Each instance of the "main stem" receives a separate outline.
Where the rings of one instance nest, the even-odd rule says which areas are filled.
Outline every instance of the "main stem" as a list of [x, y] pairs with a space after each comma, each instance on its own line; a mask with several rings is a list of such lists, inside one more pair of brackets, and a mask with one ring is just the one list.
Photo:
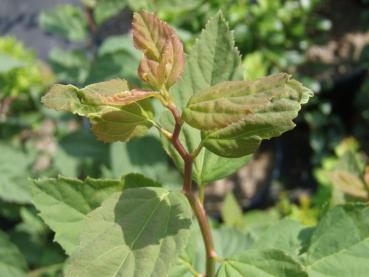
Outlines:
[[172, 113], [175, 120], [175, 128], [172, 136], [171, 141], [173, 145], [181, 156], [184, 161], [184, 183], [182, 188], [183, 192], [187, 198], [198, 221], [202, 235], [205, 247], [206, 253], [206, 273], [205, 277], [215, 277], [215, 260], [216, 254], [210, 227], [208, 221], [205, 210], [202, 203], [197, 196], [192, 193], [192, 171], [193, 157], [190, 153], [186, 151], [179, 139], [179, 135], [182, 127], [181, 117], [177, 109], [173, 103], [169, 102], [167, 106]]

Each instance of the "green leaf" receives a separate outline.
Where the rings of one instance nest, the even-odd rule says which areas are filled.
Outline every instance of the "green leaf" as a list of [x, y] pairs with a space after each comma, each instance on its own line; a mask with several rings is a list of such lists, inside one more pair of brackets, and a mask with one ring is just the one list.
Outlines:
[[224, 226], [221, 226], [221, 228], [212, 230], [213, 234], [214, 242], [216, 246], [216, 252], [219, 257], [228, 257], [233, 256], [242, 252], [243, 252], [251, 247], [254, 241], [250, 234], [244, 233], [236, 229]]
[[[186, 60], [185, 70], [176, 84], [172, 87], [171, 92], [175, 100], [176, 105], [180, 109], [186, 105], [191, 96], [200, 91], [220, 82], [237, 78], [237, 76], [243, 74], [238, 70], [240, 69], [241, 59], [238, 51], [234, 44], [234, 39], [222, 15], [218, 14], [207, 23], [206, 27], [194, 45]], [[246, 157], [231, 159], [226, 159], [211, 152], [206, 149], [202, 149], [195, 161], [193, 167], [193, 179], [200, 185], [205, 185], [211, 182], [225, 177], [233, 173], [242, 166], [246, 164], [250, 157]], [[201, 135], [198, 129], [193, 128], [185, 123], [180, 134], [180, 139], [182, 143], [190, 152], [194, 151], [201, 141]], [[175, 162], [177, 167], [182, 171], [184, 166], [182, 158], [178, 154], [165, 138], [162, 138], [162, 142], [166, 150]], [[174, 122], [171, 115], [166, 112], [160, 117], [163, 124], [168, 130], [173, 130], [174, 126]]]
[[21, 204], [30, 203], [31, 199], [31, 194], [29, 188], [27, 179], [31, 173], [30, 168], [32, 164], [33, 158], [31, 155], [16, 148], [11, 146], [4, 143], [0, 143], [0, 199], [7, 202], [12, 202]]
[[369, 270], [369, 208], [362, 205], [348, 205], [344, 206], [338, 206], [329, 211], [321, 220], [313, 233], [309, 247], [306, 253], [305, 264], [310, 277], [315, 277], [331, 276], [340, 277], [348, 276], [363, 277], [367, 277]]
[[194, 273], [204, 272], [205, 270], [206, 258], [203, 243], [202, 235], [197, 221], [194, 221], [191, 227], [190, 237], [188, 243], [185, 248], [180, 254], [176, 261], [170, 269], [169, 276], [171, 277], [184, 276], [188, 277], [199, 276]]
[[133, 47], [130, 36], [126, 35], [122, 36], [114, 36], [106, 38], [100, 47], [96, 58], [91, 65], [91, 70], [85, 83], [90, 83], [99, 82], [119, 77], [124, 78], [132, 82], [137, 83], [138, 81], [137, 72], [137, 68], [139, 65], [141, 53]]
[[[191, 235], [187, 246], [171, 269], [169, 276], [173, 277], [182, 276], [200, 276], [199, 272], [204, 272], [206, 261], [205, 250], [203, 244], [203, 240], [201, 232], [197, 222], [194, 222], [191, 229]], [[216, 252], [218, 257], [228, 257], [239, 253], [249, 249], [254, 241], [252, 237], [248, 234], [243, 233], [236, 229], [230, 228], [222, 225], [220, 228], [211, 230], [213, 235], [213, 240], [216, 247]]]
[[82, 175], [93, 177], [100, 177], [101, 175], [102, 168], [109, 166], [110, 162], [109, 155], [110, 146], [96, 139], [90, 131], [86, 129], [80, 129], [75, 132], [69, 133], [59, 139], [58, 144], [59, 145], [58, 150], [54, 158], [53, 164], [57, 172], [65, 176], [77, 176], [83, 172]]
[[148, 12], [134, 13], [133, 26], [133, 38], [135, 47], [143, 52], [144, 56], [141, 60], [138, 72], [141, 79], [145, 82], [158, 89], [160, 89], [164, 86], [167, 88], [171, 87], [177, 80], [183, 71], [184, 63], [184, 55], [183, 46], [173, 28], [169, 27], [166, 23], [162, 21], [153, 14]]
[[160, 187], [162, 186], [161, 183], [153, 181], [153, 180], [148, 178], [141, 174], [133, 173], [131, 173], [124, 176], [124, 188], [127, 189], [133, 188], [148, 187]]
[[81, 9], [75, 6], [66, 4], [64, 5], [57, 5], [54, 9], [47, 11], [42, 12], [39, 19], [41, 27], [47, 31], [65, 38], [70, 40], [79, 42], [84, 41], [87, 37], [87, 23], [84, 15]]
[[65, 260], [65, 256], [61, 248], [56, 244], [50, 241], [50, 234], [49, 230], [37, 213], [36, 209], [29, 207], [23, 207], [20, 210], [21, 221], [9, 232], [10, 237], [12, 242], [17, 245], [18, 248], [25, 258], [28, 264], [32, 267], [40, 267], [47, 266], [52, 264], [61, 263]]
[[70, 51], [66, 51], [56, 47], [51, 50], [49, 57], [49, 61], [57, 78], [61, 82], [78, 83], [82, 83], [86, 80], [90, 68], [89, 63], [86, 56], [82, 51], [78, 50]]
[[183, 115], [184, 120], [192, 126], [201, 130], [204, 145], [211, 151], [219, 155], [226, 157], [238, 157], [253, 153], [260, 144], [262, 139], [269, 139], [273, 137], [278, 136], [294, 127], [295, 125], [292, 120], [297, 116], [302, 104], [305, 104], [312, 95], [312, 92], [286, 74], [278, 74], [272, 76], [260, 78], [254, 81], [233, 81], [223, 82], [209, 88], [203, 90], [192, 97], [189, 101]]
[[0, 230], [0, 276], [5, 277], [25, 277], [27, 268], [26, 262], [23, 256], [18, 249], [9, 239], [6, 233]]
[[260, 237], [261, 234], [265, 232], [268, 228], [278, 223], [280, 219], [280, 217], [279, 212], [275, 209], [269, 209], [271, 210], [267, 210], [259, 211], [261, 210], [248, 211], [244, 216], [245, 227], [244, 230], [245, 231], [249, 234], [256, 240]]
[[143, 174], [143, 175], [159, 182], [165, 185], [168, 185], [174, 187], [182, 183], [181, 177], [175, 169], [169, 166], [169, 160], [158, 139], [152, 135], [147, 135], [147, 136], [125, 143], [118, 142], [112, 144], [110, 152], [112, 175], [116, 178], [131, 172]]
[[40, 212], [40, 216], [55, 233], [55, 240], [63, 247], [67, 254], [71, 254], [78, 244], [81, 231], [88, 213], [99, 206], [108, 196], [114, 192], [121, 190], [124, 182], [112, 180], [101, 180], [88, 178], [84, 181], [62, 177], [55, 178], [57, 179], [50, 178], [35, 180], [32, 188], [33, 202], [36, 207]]
[[101, 24], [105, 22], [105, 21], [121, 12], [126, 6], [127, 5], [126, 1], [120, 0], [100, 0], [99, 2], [98, 0], [94, 8], [94, 16], [97, 23], [97, 24]]
[[87, 86], [83, 89], [79, 89], [71, 85], [54, 85], [46, 95], [42, 99], [43, 104], [47, 107], [53, 109], [72, 112], [89, 118], [92, 124], [92, 131], [97, 138], [105, 142], [123, 141], [127, 141], [133, 138], [143, 136], [152, 125], [152, 118], [153, 116], [150, 103], [146, 101], [140, 101], [146, 98], [154, 96], [155, 92], [131, 89], [126, 80], [114, 79], [109, 81], [94, 84]]
[[279, 250], [248, 250], [236, 256], [226, 259], [218, 271], [216, 275], [218, 277], [252, 276], [255, 277], [269, 277], [273, 276], [278, 277], [309, 277], [301, 265], [286, 254]]
[[261, 51], [256, 51], [252, 53], [246, 53], [248, 54], [244, 57], [243, 64], [243, 65], [245, 69], [244, 75], [244, 79], [249, 80], [254, 80], [260, 77], [267, 75], [267, 71], [268, 71], [267, 65], [263, 57], [263, 55]]
[[141, 55], [141, 54], [132, 44], [132, 37], [129, 35], [118, 35], [114, 36], [110, 36], [104, 40], [98, 51], [98, 54], [102, 56], [104, 55], [113, 54], [121, 51], [124, 52], [137, 59], [137, 66], [136, 64], [135, 69], [137, 69]]
[[302, 249], [307, 246], [312, 230], [311, 228], [307, 228], [299, 222], [289, 219], [284, 219], [267, 229], [266, 231], [261, 234], [252, 246], [251, 249], [276, 249], [281, 250], [287, 253], [293, 257], [297, 257]]
[[186, 245], [188, 240], [192, 214], [190, 206], [183, 194], [176, 192], [170, 192], [162, 188], [142, 188], [138, 189], [129, 189], [121, 193], [115, 193], [104, 202], [101, 207], [90, 213], [81, 237], [81, 244], [72, 257], [66, 276], [107, 276], [143, 276], [165, 276], [168, 272], [170, 266]]
[[244, 225], [243, 214], [242, 210], [240, 206], [232, 192], [228, 192], [223, 202], [223, 205], [221, 210], [222, 218], [225, 224], [231, 227], [242, 229], [243, 229]]

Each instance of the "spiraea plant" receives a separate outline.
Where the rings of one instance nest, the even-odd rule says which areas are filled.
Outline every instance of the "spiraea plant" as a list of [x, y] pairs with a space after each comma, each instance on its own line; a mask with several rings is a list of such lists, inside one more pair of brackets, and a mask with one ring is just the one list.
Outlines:
[[[302, 105], [312, 96], [312, 92], [287, 74], [282, 73], [250, 81], [241, 80], [241, 59], [225, 20], [220, 13], [210, 20], [189, 54], [185, 56], [182, 44], [173, 28], [150, 13], [142, 12], [134, 14], [133, 27], [133, 45], [143, 53], [137, 76], [147, 85], [143, 88], [138, 88], [124, 80], [118, 79], [92, 84], [82, 88], [71, 85], [54, 85], [41, 101], [46, 107], [87, 117], [91, 124], [91, 129], [97, 138], [105, 142], [127, 141], [144, 135], [152, 126], [160, 132], [163, 146], [184, 176], [182, 190], [172, 191], [158, 183], [139, 175], [126, 175], [120, 180], [101, 180], [88, 178], [84, 181], [62, 177], [36, 180], [33, 189], [33, 198], [42, 218], [56, 232], [55, 239], [65, 250], [70, 257], [65, 275], [73, 277], [114, 276], [208, 276], [262, 276], [258, 270], [261, 261], [268, 261], [266, 272], [273, 271], [279, 273], [272, 276], [306, 276], [302, 266], [282, 251], [259, 252], [252, 256], [248, 254], [238, 257], [239, 267], [226, 263], [227, 259], [217, 252], [203, 205], [204, 187], [210, 182], [229, 175], [238, 169], [258, 147], [263, 140], [278, 136], [295, 127], [294, 121]], [[197, 220], [202, 236], [206, 258], [204, 270], [201, 274], [191, 265], [180, 267], [177, 263], [187, 264], [182, 254], [189, 242], [193, 215]], [[152, 106], [154, 100], [161, 104], [161, 115], [156, 115]], [[197, 184], [198, 191], [193, 189], [193, 183]]]

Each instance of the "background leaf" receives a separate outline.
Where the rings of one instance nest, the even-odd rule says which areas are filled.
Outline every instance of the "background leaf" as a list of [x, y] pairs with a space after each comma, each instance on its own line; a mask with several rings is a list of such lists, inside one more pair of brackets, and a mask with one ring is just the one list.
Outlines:
[[70, 51], [66, 51], [59, 48], [53, 48], [49, 55], [49, 62], [52, 67], [55, 74], [58, 80], [62, 82], [70, 82], [79, 84], [84, 83], [88, 75], [90, 68], [90, 66], [86, 56], [82, 51], [78, 50]]
[[258, 277], [265, 277], [269, 276], [282, 277], [308, 277], [302, 266], [282, 251], [278, 250], [249, 250], [231, 258], [225, 260], [217, 273], [217, 277], [249, 276]]
[[352, 205], [338, 206], [327, 212], [316, 228], [311, 238], [311, 242], [306, 253], [306, 267], [311, 277], [334, 276], [340, 277], [351, 276], [363, 277], [367, 275], [369, 268], [369, 208], [362, 205], [350, 204]]
[[104, 40], [104, 41], [98, 50], [97, 56], [91, 64], [91, 69], [85, 83], [87, 84], [104, 81], [114, 78], [123, 78], [139, 85], [137, 74], [137, 70], [139, 63], [141, 54], [133, 46], [131, 40], [133, 39], [128, 35], [123, 35], [121, 36], [111, 36]]
[[25, 272], [27, 268], [26, 262], [23, 256], [15, 245], [12, 244], [7, 235], [7, 234], [0, 230], [0, 275], [4, 277], [21, 277], [25, 276]]
[[69, 40], [80, 42], [85, 40], [87, 37], [87, 23], [82, 10], [78, 7], [67, 4], [65, 5], [59, 5], [51, 10], [42, 12], [39, 19], [41, 27], [47, 31], [60, 36]]
[[300, 223], [296, 221], [286, 218], [268, 228], [265, 232], [262, 232], [258, 238], [252, 246], [251, 249], [276, 249], [281, 250], [288, 254], [292, 257], [297, 257], [300, 253], [304, 247], [307, 247], [313, 228], [308, 228]]
[[0, 74], [8, 73], [10, 71], [14, 69], [24, 67], [25, 65], [22, 61], [14, 58], [8, 55], [1, 53], [0, 54]]
[[223, 205], [221, 211], [222, 218], [225, 224], [231, 227], [242, 229], [243, 229], [244, 225], [243, 214], [242, 210], [240, 206], [232, 192], [229, 192], [225, 197], [223, 203]]
[[121, 12], [126, 6], [127, 5], [126, 1], [122, 0], [99, 0], [101, 1], [97, 1], [96, 5], [94, 7], [94, 16], [97, 23], [97, 24], [101, 24], [105, 22], [105, 21]]
[[4, 143], [0, 143], [0, 153], [1, 151], [0, 160], [0, 198], [6, 202], [23, 203], [30, 203], [31, 199], [31, 195], [29, 187], [28, 179], [31, 173], [31, 168], [33, 160], [33, 155], [30, 153], [26, 153], [21, 150], [11, 146]]

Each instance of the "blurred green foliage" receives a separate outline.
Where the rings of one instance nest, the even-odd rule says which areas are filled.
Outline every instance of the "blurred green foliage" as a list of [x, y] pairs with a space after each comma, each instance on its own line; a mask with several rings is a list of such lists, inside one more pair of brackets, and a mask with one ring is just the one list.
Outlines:
[[29, 93], [32, 88], [41, 84], [42, 80], [42, 72], [41, 65], [37, 60], [33, 51], [25, 48], [21, 42], [12, 37], [0, 37], [0, 101], [6, 97], [15, 97], [22, 93]]
[[[125, 144], [119, 143], [108, 145], [97, 141], [88, 131], [88, 123], [76, 117], [56, 114], [39, 106], [39, 98], [54, 78], [59, 82], [84, 85], [117, 77], [124, 77], [137, 84], [136, 71], [141, 55], [132, 47], [130, 34], [116, 34], [108, 36], [100, 32], [109, 21], [124, 10], [133, 11], [142, 9], [153, 10], [163, 19], [175, 26], [187, 49], [191, 48], [195, 38], [211, 16], [222, 10], [229, 23], [243, 58], [244, 79], [253, 79], [278, 71], [286, 71], [300, 75], [299, 66], [306, 64], [306, 50], [331, 28], [331, 22], [316, 11], [324, 1], [314, 0], [212, 0], [208, 1], [198, 0], [151, 1], [147, 0], [82, 0], [80, 5], [63, 4], [42, 12], [39, 18], [40, 26], [47, 32], [73, 44], [67, 49], [56, 47], [49, 52], [48, 66], [38, 60], [34, 52], [12, 37], [0, 37], [0, 109], [6, 116], [0, 115], [0, 230], [0, 270], [6, 268], [8, 273], [2, 276], [23, 276], [30, 270], [30, 276], [61, 276], [65, 257], [62, 249], [51, 240], [53, 235], [40, 219], [31, 204], [28, 177], [46, 177], [61, 174], [65, 176], [118, 178], [131, 172], [144, 174], [171, 187], [179, 185], [181, 179], [162, 149], [158, 138], [154, 135]], [[214, 236], [223, 256], [248, 248], [261, 237], [257, 245], [262, 246], [262, 239], [271, 236], [264, 232], [271, 228], [282, 228], [285, 223], [292, 230], [298, 230], [300, 225], [279, 220], [286, 216], [308, 226], [315, 225], [331, 206], [354, 201], [366, 201], [368, 192], [365, 170], [368, 161], [366, 153], [368, 145], [353, 139], [342, 140], [346, 135], [341, 118], [333, 110], [333, 102], [318, 95], [303, 117], [309, 128], [310, 143], [314, 173], [318, 186], [316, 194], [299, 196], [297, 201], [290, 200], [289, 192], [280, 193], [278, 202], [269, 209], [243, 212], [233, 194], [227, 195], [221, 213], [224, 224], [214, 223]], [[359, 93], [355, 98], [355, 108], [361, 116], [360, 123], [353, 127], [361, 142], [368, 138], [369, 106], [369, 80], [367, 76]], [[185, 254], [199, 265], [204, 264], [200, 242], [194, 239]], [[368, 69], [368, 45], [359, 60], [361, 68]], [[308, 85], [319, 91], [319, 84], [306, 75], [301, 75]], [[368, 21], [369, 8], [360, 14], [364, 26]], [[12, 104], [4, 110], [4, 99], [11, 97]], [[195, 226], [192, 235], [200, 240], [199, 229]]]

